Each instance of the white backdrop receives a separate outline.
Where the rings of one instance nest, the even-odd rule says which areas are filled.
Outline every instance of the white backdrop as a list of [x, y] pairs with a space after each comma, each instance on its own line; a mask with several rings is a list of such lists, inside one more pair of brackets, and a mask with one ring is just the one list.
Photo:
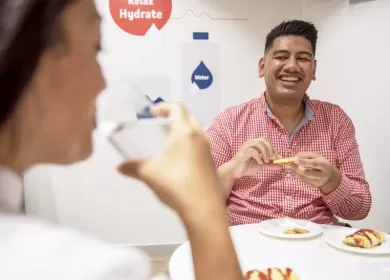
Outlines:
[[[118, 28], [110, 17], [107, 0], [97, 0], [98, 6], [103, 18], [103, 52], [100, 58], [108, 83], [108, 88], [101, 96], [98, 103], [100, 120], [133, 119], [134, 115], [126, 83], [135, 79], [142, 84], [156, 84], [149, 89], [152, 93], [157, 91], [166, 97], [177, 100], [181, 99], [183, 77], [181, 73], [181, 48], [194, 31], [208, 31], [211, 39], [219, 45], [221, 62], [220, 73], [221, 110], [259, 95], [264, 89], [264, 82], [257, 77], [257, 63], [263, 51], [265, 37], [270, 28], [284, 20], [298, 18], [313, 21], [319, 29], [318, 60], [318, 78], [309, 90], [310, 97], [337, 103], [350, 115], [356, 127], [358, 141], [367, 177], [371, 185], [373, 204], [371, 212], [365, 220], [352, 223], [356, 226], [371, 227], [390, 232], [390, 189], [387, 176], [390, 166], [387, 159], [390, 155], [388, 124], [390, 101], [390, 86], [387, 76], [389, 72], [390, 59], [388, 47], [390, 43], [390, 0], [379, 0], [351, 6], [347, 0], [197, 0], [174, 0], [172, 18], [181, 18], [189, 8], [198, 16], [204, 11], [210, 16], [221, 20], [212, 20], [204, 14], [198, 18], [189, 13], [181, 19], [171, 19], [161, 32], [149, 38], [139, 38], [128, 35]], [[139, 243], [179, 242], [186, 238], [183, 229], [176, 215], [159, 203], [150, 191], [140, 183], [124, 178], [116, 173], [115, 167], [121, 160], [102, 134], [96, 133], [95, 142], [95, 152], [92, 158], [86, 162], [68, 167], [42, 167], [32, 170], [26, 177], [27, 209], [30, 213], [82, 229], [112, 242]]]

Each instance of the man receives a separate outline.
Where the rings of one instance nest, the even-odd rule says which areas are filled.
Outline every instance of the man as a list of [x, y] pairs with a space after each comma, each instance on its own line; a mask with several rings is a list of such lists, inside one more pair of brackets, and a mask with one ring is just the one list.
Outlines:
[[[264, 56], [259, 61], [259, 77], [265, 79], [266, 91], [261, 97], [227, 109], [218, 116], [207, 132], [210, 141], [212, 153], [217, 166], [229, 218], [232, 225], [254, 223], [273, 218], [289, 217], [310, 220], [316, 223], [342, 225], [335, 216], [350, 220], [359, 220], [366, 217], [371, 207], [371, 197], [369, 187], [365, 177], [355, 137], [355, 131], [353, 123], [343, 110], [336, 105], [316, 100], [310, 100], [306, 93], [311, 81], [316, 79], [316, 63], [315, 56], [317, 37], [317, 30], [313, 24], [298, 19], [282, 23], [271, 30], [266, 39]], [[294, 163], [284, 166], [273, 164], [273, 160], [286, 157], [296, 157]]]

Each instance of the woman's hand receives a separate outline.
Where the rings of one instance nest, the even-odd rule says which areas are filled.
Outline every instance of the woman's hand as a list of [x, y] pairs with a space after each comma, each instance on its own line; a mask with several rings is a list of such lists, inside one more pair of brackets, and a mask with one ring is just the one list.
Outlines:
[[171, 125], [169, 142], [166, 148], [158, 155], [146, 161], [129, 161], [124, 163], [119, 167], [119, 171], [123, 174], [144, 181], [153, 190], [162, 201], [182, 215], [197, 208], [208, 206], [218, 200], [222, 203], [220, 196], [220, 190], [215, 186], [219, 185], [213, 160], [209, 149], [209, 145], [200, 123], [195, 119], [189, 116], [183, 105], [170, 103], [161, 103], [152, 108], [152, 114], [161, 117], [169, 117], [171, 120]]
[[184, 222], [190, 242], [193, 259], [195, 276], [196, 280], [242, 280], [243, 277], [229, 232], [227, 220], [216, 170], [202, 126], [194, 118], [190, 118], [182, 105], [164, 103], [158, 105], [151, 110], [155, 116], [171, 117], [171, 131], [168, 145], [160, 154], [146, 161], [132, 161], [126, 162], [119, 167], [121, 173], [141, 180], [148, 184], [161, 200], [178, 212]]

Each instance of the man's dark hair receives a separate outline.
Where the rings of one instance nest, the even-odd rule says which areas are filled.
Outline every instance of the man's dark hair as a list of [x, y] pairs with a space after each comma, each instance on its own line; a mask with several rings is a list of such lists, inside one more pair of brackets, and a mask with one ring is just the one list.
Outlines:
[[266, 53], [273, 45], [275, 39], [282, 36], [299, 36], [303, 37], [308, 40], [311, 44], [313, 53], [315, 56], [317, 40], [317, 36], [318, 32], [315, 26], [310, 22], [299, 20], [291, 20], [289, 21], [284, 21], [280, 24], [272, 29], [268, 34], [266, 38], [265, 49]]

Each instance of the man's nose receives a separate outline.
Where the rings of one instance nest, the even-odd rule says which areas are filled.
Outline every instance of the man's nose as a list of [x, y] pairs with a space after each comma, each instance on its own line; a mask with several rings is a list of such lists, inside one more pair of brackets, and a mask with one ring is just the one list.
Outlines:
[[290, 58], [287, 62], [285, 66], [285, 70], [288, 70], [294, 72], [298, 72], [299, 70], [299, 66], [296, 59], [292, 57], [293, 58]]

